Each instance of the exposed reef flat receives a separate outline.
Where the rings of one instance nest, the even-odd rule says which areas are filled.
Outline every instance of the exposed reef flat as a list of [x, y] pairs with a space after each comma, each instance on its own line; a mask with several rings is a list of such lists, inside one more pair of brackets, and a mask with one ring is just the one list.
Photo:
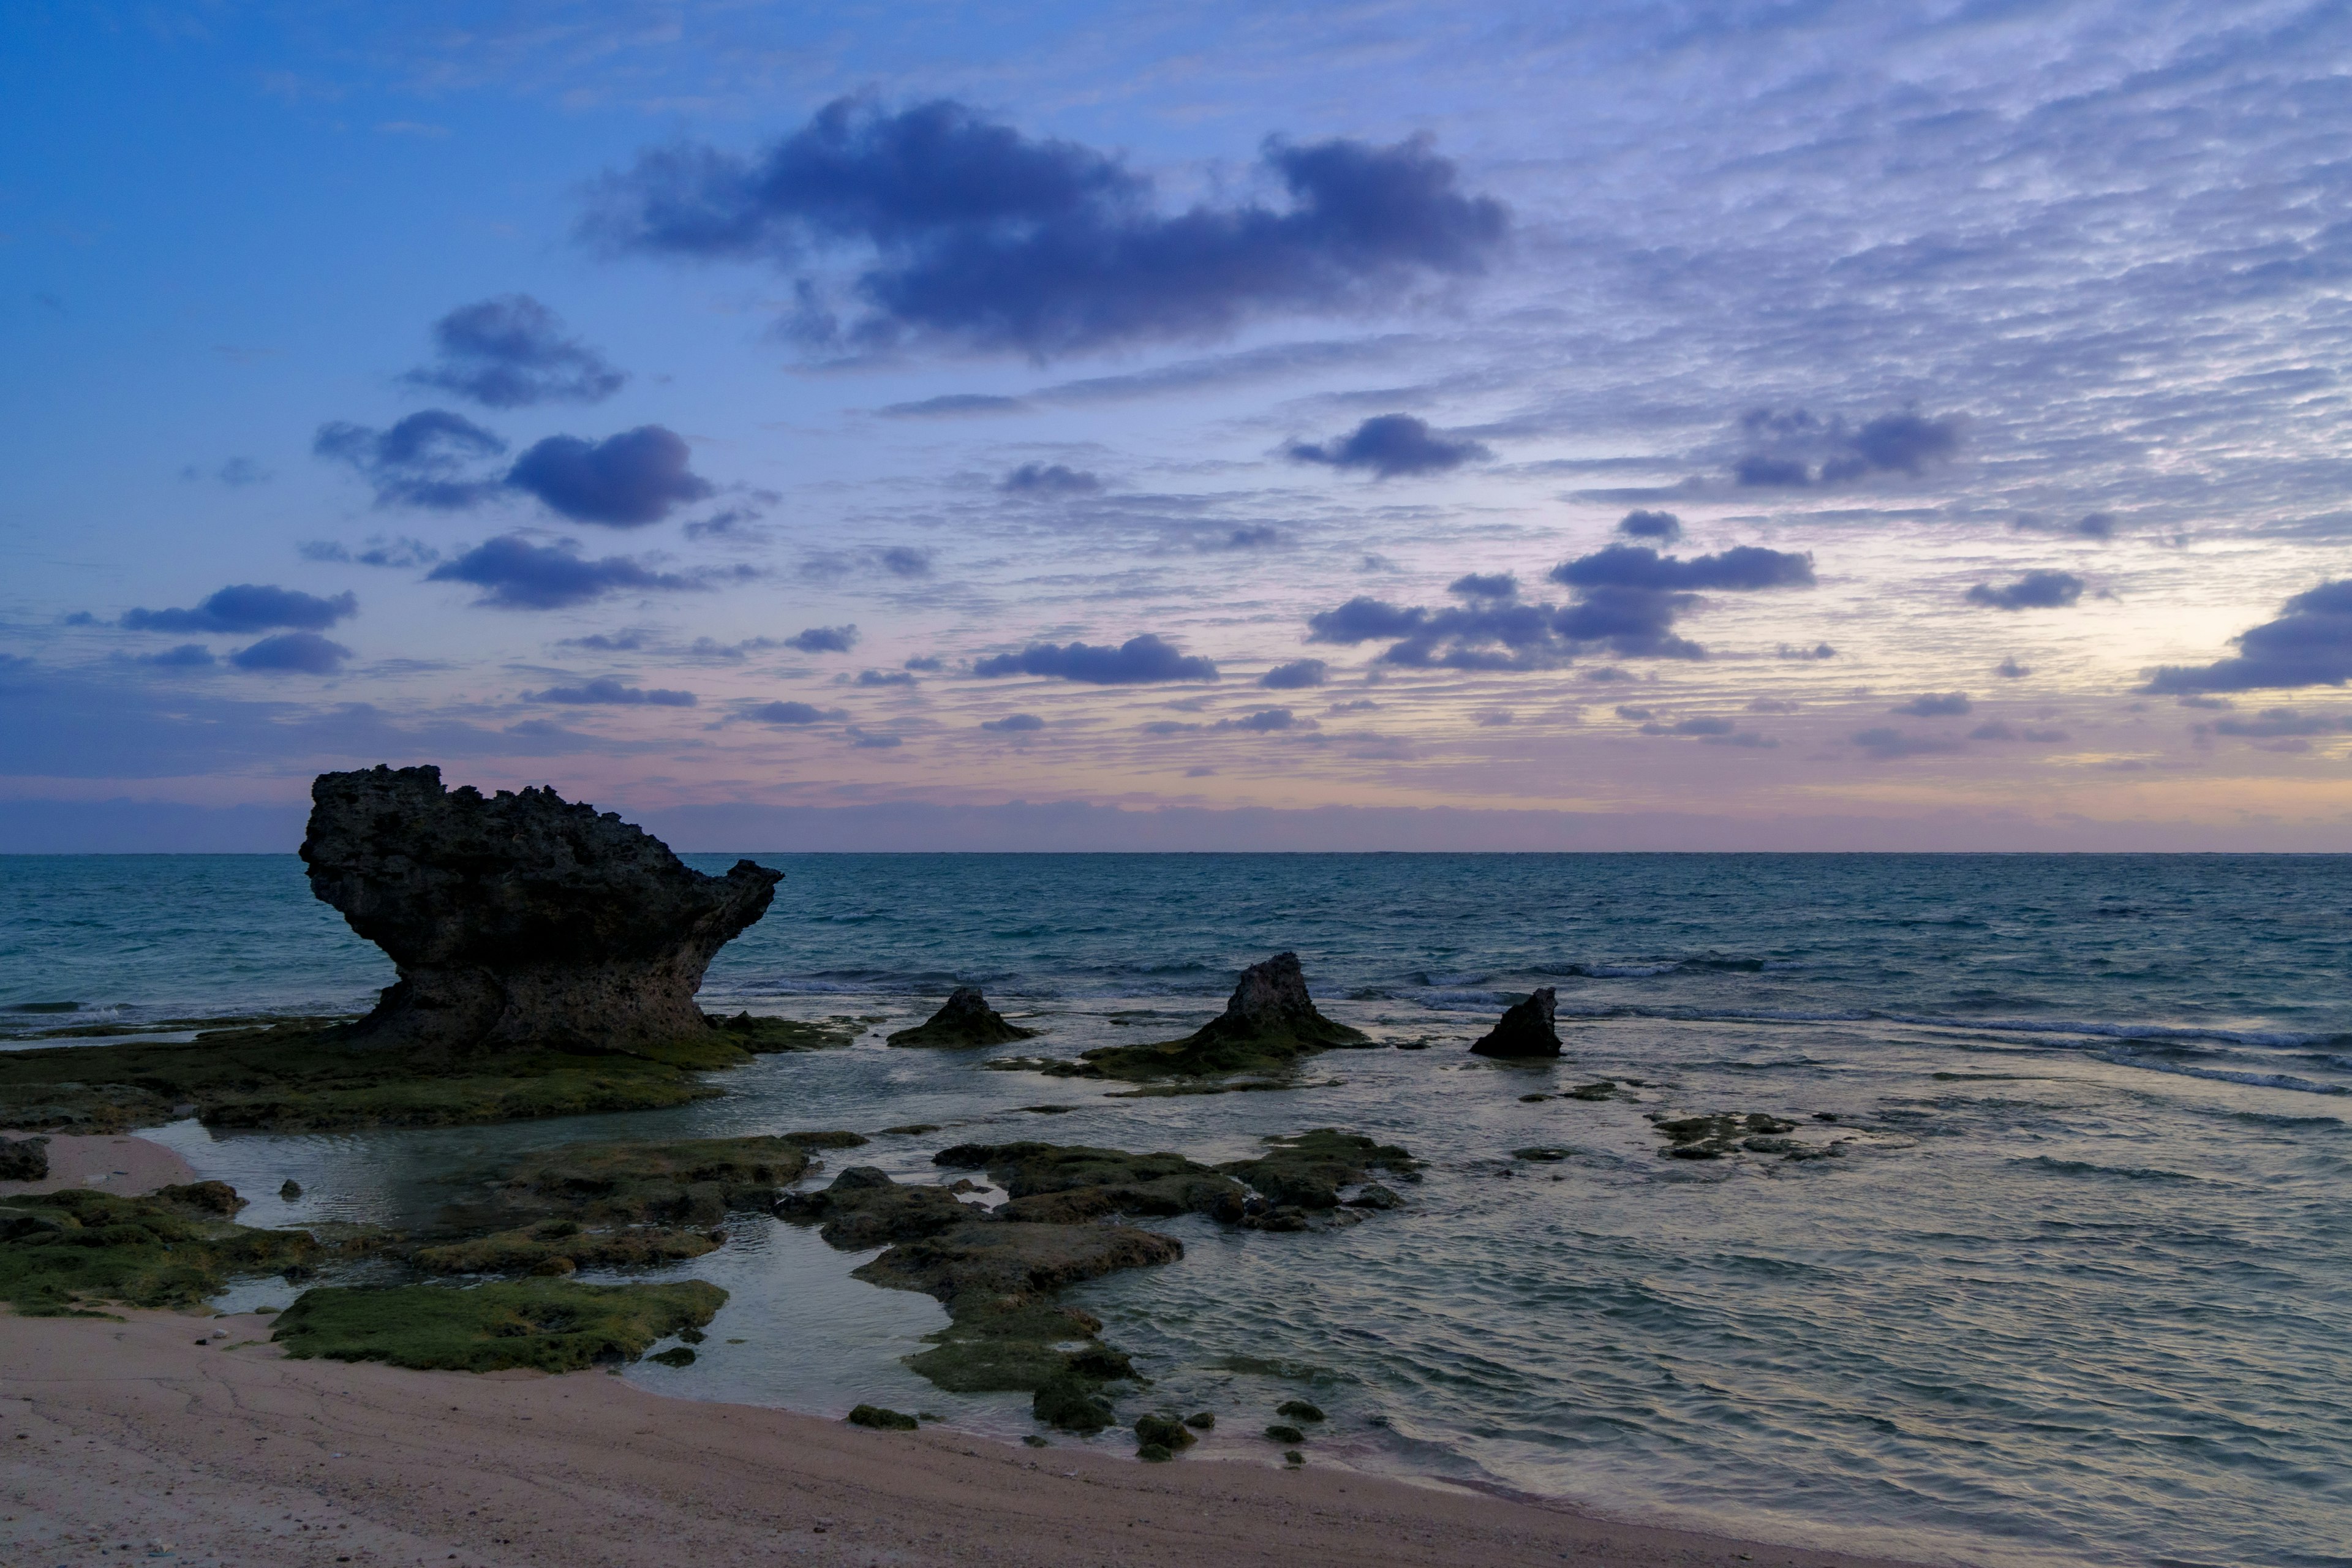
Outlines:
[[170, 1185], [148, 1196], [126, 1196], [78, 1187], [0, 1200], [0, 1299], [26, 1316], [102, 1314], [109, 1305], [192, 1309], [221, 1291], [233, 1277], [303, 1268], [331, 1250], [306, 1232], [254, 1229], [232, 1223], [241, 1200], [223, 1183]]
[[1036, 1071], [1057, 1076], [1146, 1082], [1167, 1079], [1203, 1079], [1247, 1073], [1284, 1073], [1305, 1058], [1329, 1049], [1373, 1046], [1366, 1034], [1324, 1017], [1313, 1005], [1297, 954], [1286, 952], [1244, 971], [1223, 1015], [1191, 1035], [1176, 1040], [1136, 1046], [1096, 1047], [1074, 1058], [1006, 1058], [985, 1065], [999, 1069]]
[[895, 1047], [968, 1047], [998, 1045], [1035, 1037], [1038, 1031], [1012, 1024], [987, 1005], [982, 992], [978, 987], [961, 987], [954, 990], [940, 1009], [924, 1024], [889, 1034], [887, 1043]]
[[322, 1288], [307, 1291], [275, 1320], [270, 1337], [294, 1357], [382, 1362], [401, 1367], [481, 1372], [525, 1368], [553, 1373], [636, 1360], [658, 1339], [707, 1325], [728, 1297], [725, 1290], [703, 1281], [597, 1286], [565, 1280], [532, 1279], [457, 1289], [431, 1284], [386, 1289]]

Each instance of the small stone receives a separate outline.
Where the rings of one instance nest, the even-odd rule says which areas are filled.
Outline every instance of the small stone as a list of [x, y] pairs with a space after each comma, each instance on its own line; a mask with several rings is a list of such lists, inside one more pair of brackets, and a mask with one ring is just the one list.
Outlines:
[[1277, 1407], [1277, 1414], [1296, 1420], [1314, 1423], [1325, 1420], [1325, 1413], [1318, 1406], [1309, 1402], [1302, 1400], [1293, 1400], [1286, 1402]]
[[681, 1368], [694, 1363], [697, 1359], [697, 1352], [689, 1347], [682, 1345], [654, 1355], [648, 1358], [656, 1363], [675, 1368]]
[[919, 1424], [917, 1417], [889, 1408], [860, 1404], [853, 1408], [846, 1418], [848, 1423], [874, 1429], [908, 1431], [918, 1430]]
[[278, 1194], [281, 1200], [289, 1203], [299, 1200], [303, 1194], [304, 1190], [299, 1182], [289, 1177], [281, 1185]]
[[1279, 1423], [1267, 1426], [1264, 1430], [1264, 1435], [1270, 1440], [1280, 1443], [1296, 1444], [1303, 1442], [1305, 1435], [1301, 1429], [1293, 1425]]
[[1183, 1421], [1183, 1426], [1203, 1432], [1213, 1430], [1215, 1425], [1215, 1418], [1213, 1413], [1203, 1411], [1186, 1416]]

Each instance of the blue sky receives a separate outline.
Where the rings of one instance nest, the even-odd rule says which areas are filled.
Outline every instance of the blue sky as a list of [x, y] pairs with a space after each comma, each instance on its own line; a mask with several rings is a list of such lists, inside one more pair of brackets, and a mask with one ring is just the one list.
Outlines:
[[2352, 847], [2352, 516], [2343, 503], [2352, 18], [2321, 5], [1826, 4], [787, 7], [749, 4], [13, 5], [0, 21], [0, 847], [285, 847], [319, 769], [425, 760], [487, 787], [545, 782], [713, 847]]

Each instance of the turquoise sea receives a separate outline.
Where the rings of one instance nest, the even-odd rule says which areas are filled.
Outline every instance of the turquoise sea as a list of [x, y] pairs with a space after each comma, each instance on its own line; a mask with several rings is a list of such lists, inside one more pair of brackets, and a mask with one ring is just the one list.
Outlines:
[[[396, 1216], [430, 1206], [435, 1175], [497, 1152], [604, 1133], [942, 1124], [833, 1158], [936, 1180], [928, 1156], [945, 1142], [1029, 1136], [1235, 1158], [1265, 1134], [1328, 1125], [1373, 1131], [1431, 1162], [1404, 1208], [1341, 1232], [1269, 1236], [1171, 1221], [1186, 1258], [1073, 1292], [1156, 1382], [1149, 1401], [1228, 1414], [1208, 1452], [1265, 1463], [1261, 1412], [1304, 1389], [1332, 1415], [1309, 1458], [1567, 1500], [1604, 1513], [1698, 1523], [1772, 1540], [1987, 1563], [2352, 1564], [2352, 857], [855, 856], [753, 856], [787, 873], [772, 911], [713, 966], [708, 1006], [885, 1019], [851, 1048], [771, 1058], [725, 1076], [731, 1096], [676, 1112], [511, 1127], [333, 1136], [214, 1135], [190, 1121], [155, 1133], [254, 1198], [251, 1223]], [[76, 1023], [363, 1008], [393, 971], [310, 893], [293, 857], [0, 858], [0, 1036]], [[688, 1268], [734, 1292], [697, 1365], [630, 1373], [663, 1392], [835, 1412], [867, 1398], [1003, 1436], [1030, 1431], [1025, 1397], [942, 1395], [898, 1364], [945, 1315], [929, 1299], [866, 1287], [813, 1235], [761, 1221]], [[1323, 1056], [1289, 1092], [1122, 1100], [1103, 1085], [978, 1070], [971, 1055], [887, 1049], [878, 1033], [927, 1015], [953, 984], [980, 984], [1052, 1054], [1183, 1033], [1216, 1011], [1242, 965], [1295, 948], [1325, 1011], [1393, 1047]], [[1670, 1161], [1645, 1112], [1833, 1115], [1849, 1152], [1839, 1160]], [[1557, 1067], [1491, 1064], [1464, 1050], [1509, 1000], [1556, 985], [1569, 1056]], [[1611, 1101], [1520, 1099], [1604, 1076], [1640, 1086]], [[237, 1299], [288, 1300], [275, 1281]]]

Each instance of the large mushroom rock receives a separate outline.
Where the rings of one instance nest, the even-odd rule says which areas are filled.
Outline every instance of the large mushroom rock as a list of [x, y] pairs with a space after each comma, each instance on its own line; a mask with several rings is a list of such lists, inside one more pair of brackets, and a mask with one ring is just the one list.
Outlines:
[[1535, 990], [1526, 1000], [1507, 1009], [1496, 1026], [1470, 1047], [1473, 1053], [1496, 1058], [1515, 1059], [1558, 1058], [1563, 1047], [1555, 1026], [1556, 990], [1550, 986]]
[[469, 786], [445, 792], [437, 767], [379, 768], [319, 775], [302, 856], [313, 891], [394, 961], [402, 978], [348, 1035], [355, 1043], [446, 1054], [534, 1047], [629, 1053], [717, 1038], [694, 997], [718, 949], [762, 917], [782, 874], [741, 859], [721, 879], [689, 869], [658, 840], [618, 817], [539, 788], [486, 797]]
[[944, 1005], [926, 1023], [890, 1034], [887, 1038], [890, 1046], [961, 1047], [997, 1045], [1034, 1037], [1039, 1032], [1011, 1024], [989, 1005], [979, 987], [964, 986], [953, 990]]

